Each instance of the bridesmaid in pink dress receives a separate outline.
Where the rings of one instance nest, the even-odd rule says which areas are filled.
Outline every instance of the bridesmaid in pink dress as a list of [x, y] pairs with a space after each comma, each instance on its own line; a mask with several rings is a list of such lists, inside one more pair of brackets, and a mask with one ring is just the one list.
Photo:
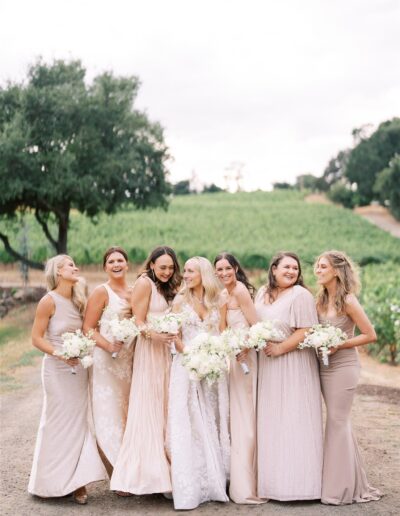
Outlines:
[[[229, 496], [234, 502], [240, 504], [258, 504], [264, 502], [257, 495], [256, 430], [257, 361], [257, 355], [255, 349], [241, 352], [230, 365], [229, 383], [230, 411], [231, 451]], [[214, 263], [216, 274], [225, 288], [220, 295], [225, 305], [225, 317], [221, 321], [221, 331], [227, 327], [234, 328], [247, 328], [259, 321], [253, 302], [255, 289], [249, 282], [238, 260], [231, 254], [225, 252], [220, 254], [215, 258]], [[239, 363], [244, 361], [250, 369], [249, 374], [245, 375]]]
[[170, 466], [165, 447], [167, 420], [168, 390], [171, 362], [170, 345], [176, 339], [174, 335], [157, 333], [145, 328], [149, 315], [159, 316], [167, 312], [180, 284], [180, 273], [176, 255], [172, 249], [166, 246], [156, 248], [150, 255], [145, 264], [143, 272], [134, 285], [131, 300], [132, 310], [138, 325], [144, 325], [144, 328], [136, 343], [127, 421], [123, 440], [111, 479], [111, 489], [126, 493], [137, 494], [168, 493], [172, 492]]
[[285, 341], [278, 343], [268, 343], [263, 352], [259, 353], [257, 433], [258, 439], [258, 496], [283, 501], [321, 499], [322, 451], [322, 428], [321, 395], [318, 364], [315, 352], [309, 349], [301, 350], [296, 349], [308, 329], [318, 322], [313, 296], [303, 285], [300, 262], [296, 254], [285, 252], [277, 255], [272, 259], [268, 273], [268, 284], [258, 292], [255, 303], [256, 309], [261, 320], [275, 320], [285, 336]]
[[[356, 297], [359, 287], [357, 272], [352, 262], [344, 253], [337, 251], [328, 251], [319, 256], [316, 262], [315, 271], [320, 289], [317, 298], [317, 309], [320, 323], [328, 323], [340, 328], [347, 334], [348, 338], [340, 347], [331, 349], [328, 366], [320, 365], [321, 385], [327, 411], [325, 434], [321, 501], [326, 504], [339, 505], [379, 500], [381, 493], [369, 485], [364, 467], [352, 429], [350, 417], [351, 408], [360, 373], [360, 365], [357, 347], [375, 341], [376, 334], [372, 325]], [[355, 325], [360, 331], [360, 335], [354, 336]]]

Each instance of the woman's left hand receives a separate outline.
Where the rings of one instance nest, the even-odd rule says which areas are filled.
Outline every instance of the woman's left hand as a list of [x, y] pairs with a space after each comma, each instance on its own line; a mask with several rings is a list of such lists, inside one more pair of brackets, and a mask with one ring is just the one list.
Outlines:
[[275, 357], [280, 356], [282, 353], [281, 349], [279, 344], [272, 342], [268, 342], [266, 347], [263, 350], [266, 356]]

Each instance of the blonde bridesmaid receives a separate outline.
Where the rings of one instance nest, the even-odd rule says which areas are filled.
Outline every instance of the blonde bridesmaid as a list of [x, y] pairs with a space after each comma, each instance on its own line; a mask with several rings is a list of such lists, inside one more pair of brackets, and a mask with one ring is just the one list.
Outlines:
[[[320, 363], [320, 372], [322, 391], [327, 411], [325, 434], [321, 501], [326, 504], [339, 505], [379, 500], [380, 492], [369, 485], [364, 467], [352, 429], [350, 417], [353, 400], [360, 374], [360, 365], [357, 347], [375, 341], [376, 334], [372, 325], [356, 297], [359, 290], [359, 282], [357, 272], [352, 262], [344, 253], [337, 251], [328, 251], [318, 257], [315, 266], [315, 272], [320, 288], [317, 298], [317, 308], [320, 322], [336, 326], [347, 334], [348, 339], [337, 348], [331, 348], [328, 368]], [[354, 330], [357, 325], [360, 334], [354, 337]]]
[[137, 338], [131, 384], [127, 422], [121, 447], [111, 479], [111, 489], [132, 494], [170, 493], [172, 489], [171, 482], [170, 465], [165, 446], [168, 406], [168, 390], [171, 360], [170, 347], [175, 335], [156, 333], [145, 326], [150, 314], [155, 316], [165, 314], [169, 309], [180, 283], [180, 273], [176, 255], [172, 249], [165, 246], [154, 249], [146, 261], [143, 272], [134, 285], [131, 298], [131, 307], [138, 324], [143, 326], [143, 333]]
[[[231, 362], [229, 378], [231, 452], [229, 496], [234, 502], [240, 504], [256, 504], [263, 502], [257, 495], [257, 466], [256, 443], [256, 408], [257, 386], [257, 355], [255, 349], [239, 353], [236, 360]], [[226, 304], [226, 315], [221, 321], [221, 331], [227, 327], [234, 328], [248, 328], [259, 320], [253, 302], [255, 290], [248, 280], [238, 260], [231, 254], [225, 252], [220, 254], [215, 258], [214, 263], [216, 274], [225, 288], [220, 296]], [[244, 361], [250, 369], [249, 374], [245, 375], [239, 363]]]
[[318, 364], [315, 352], [309, 349], [300, 350], [296, 349], [309, 328], [318, 322], [313, 296], [303, 285], [300, 261], [295, 253], [281, 252], [272, 259], [268, 273], [268, 282], [258, 293], [255, 301], [256, 309], [261, 320], [276, 320], [285, 337], [285, 341], [278, 343], [269, 343], [259, 355], [257, 432], [258, 438], [258, 496], [283, 501], [321, 499], [322, 454], [323, 450], [322, 437], [321, 395]]
[[96, 341], [96, 347], [94, 351], [94, 363], [92, 368], [91, 388], [92, 410], [97, 443], [102, 455], [103, 460], [110, 475], [115, 464], [121, 444], [126, 422], [133, 363], [133, 345], [124, 345], [120, 342], [115, 342], [110, 331], [108, 324], [109, 319], [116, 315], [121, 317], [129, 315], [130, 309], [129, 301], [131, 292], [127, 284], [128, 258], [126, 251], [120, 247], [111, 247], [105, 253], [103, 259], [103, 267], [108, 276], [107, 282], [95, 288], [88, 300], [83, 326], [84, 332], [94, 331], [93, 337]]
[[[45, 353], [42, 365], [42, 381], [44, 393], [43, 406], [28, 489], [29, 493], [42, 497], [60, 497], [73, 493], [74, 501], [80, 504], [87, 503], [86, 485], [92, 482], [104, 480], [107, 476], [96, 447], [96, 442], [90, 431], [88, 421], [88, 373], [80, 364], [78, 359], [64, 359], [53, 354], [62, 346], [61, 335], [65, 332], [73, 332], [82, 327], [82, 315], [85, 305], [85, 298], [80, 288], [78, 270], [71, 257], [64, 255], [59, 255], [50, 259], [46, 265], [45, 275], [49, 292], [39, 302], [32, 330], [32, 344]], [[75, 366], [76, 374], [71, 374], [71, 366]]]

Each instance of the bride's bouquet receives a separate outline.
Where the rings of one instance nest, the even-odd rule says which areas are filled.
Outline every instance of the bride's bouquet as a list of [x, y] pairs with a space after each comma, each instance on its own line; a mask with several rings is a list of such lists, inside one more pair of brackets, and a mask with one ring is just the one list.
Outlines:
[[228, 364], [227, 359], [231, 351], [227, 345], [225, 340], [219, 336], [213, 336], [207, 333], [200, 333], [191, 341], [190, 346], [186, 346], [183, 352], [182, 364], [188, 370], [190, 379], [195, 381], [199, 381], [205, 379], [210, 385], [220, 378], [223, 373], [228, 370]]
[[[114, 339], [128, 345], [132, 343], [133, 339], [139, 335], [140, 331], [139, 327], [136, 324], [136, 320], [134, 316], [130, 318], [120, 318], [117, 313], [108, 321], [109, 329], [110, 333]], [[118, 352], [112, 352], [112, 358], [117, 358]]]
[[[67, 332], [61, 335], [62, 341], [63, 341], [62, 348], [53, 352], [53, 355], [62, 357], [65, 359], [78, 358], [85, 369], [93, 365], [93, 359], [92, 355], [96, 342], [91, 338], [92, 332], [89, 332], [87, 336], [79, 329], [74, 332]], [[76, 368], [71, 366], [71, 373], [76, 375]]]
[[277, 327], [277, 323], [269, 320], [264, 320], [266, 321], [259, 322], [254, 325], [250, 327], [247, 345], [248, 348], [253, 348], [259, 351], [263, 350], [265, 348], [268, 341], [277, 342], [281, 342], [285, 340], [285, 336], [281, 330]]
[[[173, 313], [172, 312], [159, 316], [148, 315], [148, 328], [158, 333], [167, 333], [175, 335], [179, 333], [181, 327], [184, 320], [183, 314], [179, 313]], [[172, 355], [177, 355], [174, 341], [171, 345], [170, 350]]]
[[[228, 328], [222, 332], [221, 337], [224, 340], [227, 347], [230, 351], [230, 355], [236, 356], [244, 350], [249, 349], [247, 341], [248, 335], [248, 329], [244, 328]], [[249, 374], [250, 370], [246, 362], [239, 362], [244, 374]]]
[[348, 339], [347, 334], [341, 330], [341, 329], [329, 324], [317, 324], [312, 326], [310, 330], [305, 335], [305, 340], [298, 345], [298, 349], [310, 348], [314, 348], [317, 354], [321, 351], [322, 361], [325, 367], [329, 365], [329, 348], [337, 347]]

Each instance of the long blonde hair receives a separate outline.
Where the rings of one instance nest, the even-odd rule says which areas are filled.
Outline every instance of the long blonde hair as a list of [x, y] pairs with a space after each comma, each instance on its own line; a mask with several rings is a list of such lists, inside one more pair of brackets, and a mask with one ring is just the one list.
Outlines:
[[[186, 263], [189, 261], [193, 261], [198, 271], [200, 272], [202, 284], [204, 291], [203, 303], [207, 310], [209, 311], [218, 306], [219, 296], [221, 289], [220, 283], [215, 276], [213, 267], [209, 260], [203, 257], [196, 256], [189, 259]], [[180, 293], [184, 301], [192, 305], [194, 304], [194, 296], [191, 288], [184, 286]]]
[[[73, 261], [69, 255], [61, 254], [62, 255], [57, 255], [49, 259], [46, 264], [45, 271], [45, 277], [48, 290], [49, 291], [55, 290], [59, 283], [59, 277], [58, 272], [68, 258]], [[85, 284], [84, 280], [80, 278], [80, 279], [72, 288], [72, 296], [71, 301], [82, 315], [86, 305]]]
[[[358, 270], [353, 262], [345, 253], [334, 250], [323, 252], [317, 259], [314, 266], [315, 269], [321, 258], [326, 258], [331, 266], [334, 268], [336, 275], [336, 290], [334, 302], [334, 308], [338, 314], [345, 312], [346, 297], [350, 294], [358, 295], [360, 288], [360, 284]], [[317, 310], [323, 313], [327, 311], [329, 299], [329, 295], [325, 286], [321, 285], [317, 295]]]

